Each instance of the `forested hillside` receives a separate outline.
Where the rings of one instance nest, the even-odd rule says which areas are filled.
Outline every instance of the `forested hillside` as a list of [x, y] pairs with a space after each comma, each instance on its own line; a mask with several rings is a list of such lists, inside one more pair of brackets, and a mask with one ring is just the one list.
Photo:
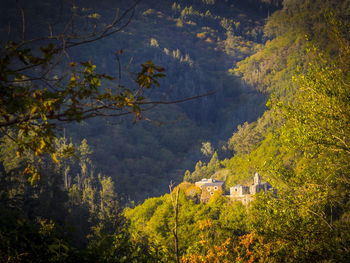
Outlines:
[[[93, 149], [93, 159], [96, 170], [111, 175], [116, 183], [117, 191], [127, 198], [140, 201], [147, 197], [160, 195], [167, 191], [167, 186], [170, 180], [181, 182], [184, 171], [191, 168], [201, 156], [200, 150], [202, 142], [209, 141], [217, 143], [224, 143], [238, 124], [247, 121], [252, 121], [262, 114], [266, 98], [227, 71], [239, 61], [255, 52], [264, 40], [263, 31], [264, 20], [271, 11], [277, 8], [275, 4], [268, 4], [262, 1], [213, 1], [140, 1], [135, 8], [135, 12], [129, 24], [119, 32], [100, 41], [82, 45], [69, 51], [70, 58], [77, 61], [90, 60], [97, 66], [97, 70], [115, 77], [119, 74], [120, 65], [122, 83], [126, 86], [134, 86], [130, 76], [138, 72], [141, 63], [150, 60], [164, 68], [167, 77], [160, 80], [161, 88], [153, 90], [151, 96], [153, 100], [172, 101], [214, 92], [214, 95], [180, 104], [160, 105], [150, 111], [144, 113], [147, 118], [147, 122], [139, 122], [133, 125], [131, 120], [86, 120], [70, 128], [66, 127], [65, 136], [78, 142], [86, 138]], [[63, 21], [69, 21], [69, 6], [58, 1], [50, 1], [45, 5], [41, 5], [41, 1], [33, 1], [29, 3], [22, 3], [25, 13], [27, 35], [41, 36], [49, 33], [47, 26], [43, 26], [41, 21], [52, 22], [56, 31], [65, 25]], [[96, 23], [100, 25], [108, 24], [113, 18], [115, 10], [120, 6], [123, 11], [132, 5], [126, 0], [117, 5], [111, 1], [103, 1], [99, 4], [95, 1], [76, 1], [72, 10], [77, 18], [88, 16], [90, 24]], [[2, 32], [6, 36], [9, 22], [14, 29], [21, 32], [20, 13], [16, 4], [5, 4], [9, 8], [4, 10]]]
[[[165, 68], [166, 78], [161, 79], [161, 89], [153, 91], [152, 98], [162, 100], [178, 100], [211, 92], [216, 92], [210, 96], [180, 104], [160, 106], [145, 114], [149, 121], [133, 124], [129, 121], [121, 123], [119, 120], [108, 123], [98, 120], [72, 128], [67, 134], [79, 141], [85, 137], [94, 150], [94, 157], [96, 169], [112, 176], [116, 183], [117, 191], [134, 200], [142, 200], [146, 197], [155, 196], [166, 192], [170, 181], [181, 182], [185, 170], [191, 168], [202, 156], [200, 150], [202, 141], [224, 142], [239, 123], [256, 119], [264, 111], [265, 97], [227, 72], [238, 61], [253, 53], [263, 40], [263, 29], [264, 19], [269, 12], [264, 4], [254, 5], [241, 4], [241, 1], [231, 2], [220, 1], [214, 5], [200, 1], [161, 1], [141, 1], [131, 22], [123, 32], [91, 47], [79, 51], [82, 57], [87, 53], [91, 54], [95, 63], [102, 66], [101, 70], [114, 74], [110, 69], [116, 70], [116, 61], [108, 59], [115, 47], [124, 51], [120, 58], [123, 68], [135, 73], [139, 64], [149, 59]], [[107, 8], [98, 6], [98, 12], [105, 13]], [[128, 81], [129, 77], [126, 70], [123, 79]]]
[[349, 161], [348, 141], [349, 137], [349, 26], [348, 22], [350, 6], [348, 1], [284, 1], [282, 10], [277, 11], [270, 16], [263, 32], [268, 39], [254, 54], [239, 62], [230, 71], [270, 96], [265, 113], [254, 122], [241, 123], [225, 146], [233, 155], [228, 158], [221, 158], [210, 144], [204, 144], [202, 150], [208, 155], [207, 159], [198, 162], [192, 172], [186, 171], [184, 180], [193, 183], [203, 178], [214, 178], [226, 181], [226, 189], [237, 184], [250, 184], [254, 172], [258, 172], [278, 190], [278, 198], [263, 193], [256, 196], [254, 201], [244, 208], [240, 202], [233, 202], [219, 194], [213, 196], [207, 204], [199, 203], [201, 189], [187, 183], [179, 185], [179, 203], [177, 225], [178, 251], [171, 241], [177, 240], [172, 232], [176, 219], [169, 196], [147, 200], [141, 205], [124, 212], [131, 221], [131, 229], [135, 229], [133, 235], [147, 240], [149, 245], [172, 251], [180, 253], [180, 262], [345, 262], [350, 259], [349, 246], [349, 175], [348, 171]]
[[[346, 0], [321, 1], [317, 0], [288, 1], [248, 0], [139, 1], [134, 5], [128, 1], [87, 1], [68, 3], [58, 0], [45, 3], [39, 1], [19, 2], [4, 1], [1, 11], [1, 61], [0, 126], [1, 130], [0, 167], [0, 262], [350, 262], [350, 224], [349, 197], [350, 77], [350, 2]], [[250, 185], [256, 171], [278, 191], [255, 194], [247, 205], [226, 195], [229, 188], [237, 184]], [[226, 188], [215, 192], [206, 203], [201, 197], [204, 189], [193, 184], [204, 178], [223, 180]]]

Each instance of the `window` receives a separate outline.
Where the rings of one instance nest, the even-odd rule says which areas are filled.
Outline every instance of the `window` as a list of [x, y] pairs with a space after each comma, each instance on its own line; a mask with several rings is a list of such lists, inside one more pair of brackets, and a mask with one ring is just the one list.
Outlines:
[[236, 187], [235, 189], [236, 193], [238, 190]]
[[211, 192], [210, 191], [210, 195], [213, 195], [215, 193]]
[[212, 189], [209, 187], [207, 187], [207, 190], [210, 191]]
[[216, 186], [215, 185], [214, 190], [217, 190], [219, 188]]

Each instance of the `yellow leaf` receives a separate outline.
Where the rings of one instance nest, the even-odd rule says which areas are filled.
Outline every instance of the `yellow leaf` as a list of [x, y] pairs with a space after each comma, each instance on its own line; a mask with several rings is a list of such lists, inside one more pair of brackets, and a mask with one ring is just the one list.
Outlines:
[[32, 179], [32, 183], [35, 183], [36, 181], [40, 181], [40, 174], [38, 172], [34, 171], [33, 174]]
[[28, 167], [24, 169], [26, 170], [23, 171], [23, 175], [27, 174], [30, 170], [30, 168]]
[[42, 150], [40, 149], [36, 149], [35, 154], [37, 156], [43, 155], [42, 154]]
[[44, 139], [42, 137], [40, 144], [40, 149], [43, 149], [45, 147], [46, 143]]
[[37, 112], [38, 107], [36, 106], [34, 106], [31, 110], [30, 114], [32, 115]]
[[57, 158], [57, 154], [55, 153], [54, 153], [51, 155], [53, 160], [56, 164], [59, 162]]

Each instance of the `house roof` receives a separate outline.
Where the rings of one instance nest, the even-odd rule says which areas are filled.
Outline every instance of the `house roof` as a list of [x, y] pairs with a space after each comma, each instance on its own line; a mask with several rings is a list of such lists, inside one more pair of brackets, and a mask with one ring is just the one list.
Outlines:
[[200, 181], [199, 181], [194, 184], [200, 187], [202, 187], [207, 186], [205, 187], [212, 186], [220, 186], [220, 187], [224, 185], [225, 183], [225, 181], [214, 179], [207, 179], [205, 178]]
[[220, 181], [220, 182], [206, 183], [201, 186], [222, 186], [224, 183], [224, 181]]

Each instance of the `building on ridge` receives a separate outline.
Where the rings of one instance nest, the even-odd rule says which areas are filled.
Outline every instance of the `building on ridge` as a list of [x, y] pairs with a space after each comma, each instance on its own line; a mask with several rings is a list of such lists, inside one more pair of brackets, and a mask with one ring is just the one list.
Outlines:
[[[225, 195], [232, 200], [241, 201], [245, 205], [249, 203], [249, 202], [253, 200], [253, 195], [258, 193], [263, 192], [273, 191], [273, 195], [276, 196], [278, 192], [267, 182], [262, 182], [260, 175], [256, 172], [254, 176], [253, 183], [249, 186], [247, 186], [240, 184], [230, 187], [229, 191], [229, 195]], [[195, 181], [195, 185], [201, 188], [202, 191], [201, 196], [201, 202], [205, 203], [209, 201], [212, 195], [213, 197], [215, 191], [221, 190], [223, 194], [225, 194], [225, 181], [214, 179], [207, 179], [205, 178], [200, 181], [196, 182]]]
[[253, 184], [249, 186], [245, 186], [240, 184], [230, 187], [230, 194], [228, 197], [233, 200], [242, 201], [243, 204], [248, 204], [253, 199], [252, 195], [262, 192], [267, 192], [271, 190], [273, 191], [274, 195], [276, 195], [276, 189], [275, 189], [267, 182], [262, 182], [261, 177], [257, 172], [256, 172], [254, 176]]
[[201, 201], [205, 203], [208, 202], [212, 195], [214, 195], [214, 192], [220, 190], [224, 193], [225, 191], [225, 181], [213, 179], [207, 179], [205, 178], [200, 181], [196, 182], [195, 181], [195, 185], [201, 188], [202, 191], [201, 196]]

